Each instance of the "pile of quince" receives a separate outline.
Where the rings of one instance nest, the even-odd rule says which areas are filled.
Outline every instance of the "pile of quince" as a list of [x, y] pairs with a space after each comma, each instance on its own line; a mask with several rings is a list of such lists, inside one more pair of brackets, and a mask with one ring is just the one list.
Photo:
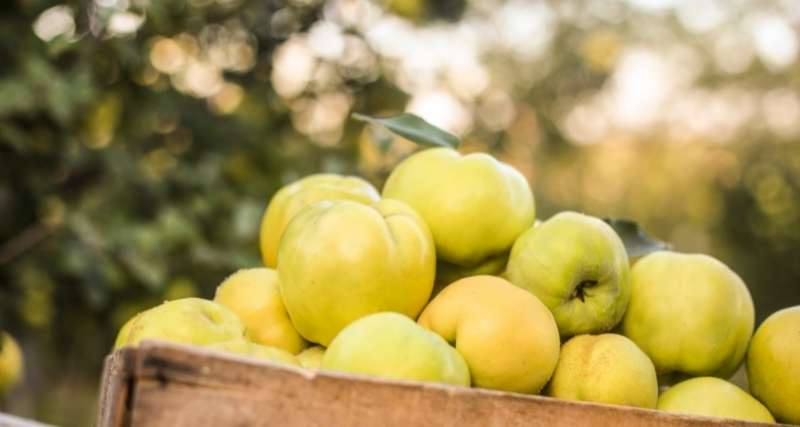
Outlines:
[[[745, 283], [728, 266], [709, 256], [660, 250], [632, 260], [616, 230], [601, 219], [575, 212], [562, 212], [542, 222], [536, 221], [534, 197], [526, 179], [515, 169], [484, 153], [462, 155], [450, 148], [429, 148], [410, 155], [393, 170], [380, 193], [361, 177], [315, 174], [280, 189], [269, 202], [261, 224], [260, 245], [265, 267], [237, 271], [220, 284], [213, 301], [194, 298], [170, 301], [134, 316], [119, 332], [116, 348], [151, 338], [187, 343], [302, 367], [406, 380], [427, 381], [596, 402], [751, 420], [800, 422], [800, 306], [774, 313], [754, 332], [754, 305]], [[746, 357], [751, 395], [727, 381]]]

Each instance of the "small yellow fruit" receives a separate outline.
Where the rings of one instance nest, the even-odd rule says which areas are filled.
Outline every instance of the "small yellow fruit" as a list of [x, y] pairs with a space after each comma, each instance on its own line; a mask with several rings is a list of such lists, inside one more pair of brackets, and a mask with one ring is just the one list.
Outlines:
[[421, 218], [407, 205], [396, 200], [384, 199], [370, 206], [348, 201], [323, 201], [307, 207], [296, 216], [284, 233], [280, 248], [278, 269], [281, 295], [290, 317], [298, 332], [309, 341], [327, 346], [340, 330], [353, 321], [368, 314], [383, 311], [395, 311], [415, 319], [429, 298], [433, 287], [435, 268], [435, 250], [429, 230]]
[[546, 394], [557, 398], [650, 408], [655, 408], [658, 396], [657, 375], [652, 361], [629, 339], [621, 335], [608, 333], [599, 335], [578, 335], [568, 340], [562, 347], [559, 361], [553, 377], [547, 387]]
[[278, 348], [266, 346], [251, 342], [245, 339], [242, 338], [233, 340], [209, 344], [204, 347], [212, 349], [236, 354], [257, 359], [286, 364], [295, 366], [299, 366], [299, 362], [295, 356], [288, 352]]
[[659, 375], [672, 374], [685, 374], [691, 376], [715, 376], [726, 379], [735, 372], [744, 358], [754, 326], [754, 307], [749, 291], [737, 274], [721, 262], [707, 255], [658, 251], [645, 256], [634, 265], [631, 271], [631, 299], [622, 322], [622, 333], [636, 343], [652, 360]]
[[139, 317], [143, 315], [147, 310], [145, 310], [136, 314], [127, 321], [120, 329], [117, 335], [113, 348], [117, 349], [125, 346], [128, 342], [130, 331], [133, 325]]
[[0, 334], [0, 396], [4, 395], [20, 382], [23, 374], [24, 362], [22, 353], [15, 339], [5, 331]]
[[681, 382], [670, 388], [660, 396], [658, 400], [657, 409], [669, 412], [708, 416], [732, 418], [751, 421], [772, 423], [774, 419], [768, 410], [757, 400], [738, 387], [724, 380], [714, 377], [698, 377]]
[[614, 230], [601, 219], [575, 212], [560, 212], [540, 224], [522, 233], [514, 244], [510, 254], [505, 276], [513, 284], [529, 291], [538, 297], [552, 312], [556, 320], [562, 339], [575, 335], [607, 332], [613, 329], [623, 317], [631, 295], [628, 259], [624, 244]]
[[299, 353], [307, 344], [294, 327], [282, 302], [279, 287], [279, 280], [277, 272], [268, 268], [251, 268], [238, 271], [223, 281], [217, 288], [214, 301], [228, 308], [239, 316], [246, 328], [246, 337], [254, 343], [280, 348], [294, 354]]
[[418, 322], [421, 326], [436, 333], [455, 346], [464, 357], [470, 369], [473, 385], [477, 387], [527, 393], [538, 393], [551, 376], [557, 364], [560, 344], [557, 326], [551, 312], [535, 296], [501, 278], [490, 276], [474, 276], [459, 280], [445, 287], [428, 305], [420, 316]]
[[299, 180], [280, 189], [271, 199], [262, 219], [260, 230], [260, 247], [263, 261], [266, 266], [275, 268], [277, 264], [277, 253], [282, 235], [290, 221], [298, 212], [308, 205], [324, 200], [348, 200], [365, 204], [377, 202], [380, 198], [378, 191], [366, 181], [358, 177], [333, 174], [314, 174]]
[[201, 345], [238, 339], [244, 337], [244, 327], [237, 316], [222, 305], [206, 300], [198, 298], [185, 298], [167, 302], [143, 312], [135, 316], [121, 328], [115, 343], [115, 349], [126, 345], [137, 346], [143, 339], [157, 339], [180, 343]]
[[301, 366], [308, 369], [313, 369], [315, 370], [320, 368], [322, 363], [323, 358], [325, 353], [325, 348], [321, 346], [314, 346], [307, 348], [298, 354], [297, 358]]
[[778, 420], [794, 424], [800, 424], [800, 306], [795, 306], [774, 312], [761, 324], [752, 338], [747, 356], [747, 368], [749, 384], [752, 394], [766, 405]]
[[396, 379], [438, 382], [464, 386], [470, 386], [470, 377], [469, 370], [462, 356], [439, 336], [421, 327], [408, 317], [393, 312], [380, 312], [363, 317], [349, 325], [338, 334], [326, 351], [322, 363], [323, 369], [340, 371]]
[[485, 153], [460, 154], [456, 151], [448, 148], [433, 148], [417, 152], [401, 162], [389, 176], [383, 189], [383, 196], [407, 202], [429, 224], [436, 246], [437, 256], [440, 260], [466, 267], [474, 267], [489, 258], [508, 252], [517, 237], [534, 223], [535, 207], [533, 194], [525, 177], [512, 167]]

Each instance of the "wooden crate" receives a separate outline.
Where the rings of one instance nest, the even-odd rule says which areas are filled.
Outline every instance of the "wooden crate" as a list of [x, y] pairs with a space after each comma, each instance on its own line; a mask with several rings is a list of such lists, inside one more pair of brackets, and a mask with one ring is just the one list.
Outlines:
[[677, 415], [651, 410], [559, 400], [545, 397], [424, 383], [385, 380], [327, 372], [316, 372], [209, 351], [199, 348], [149, 340], [138, 347], [119, 350], [107, 357], [101, 385], [98, 419], [98, 427], [265, 426], [579, 426], [603, 426], [618, 427], [646, 425], [676, 427], [705, 426], [765, 426], [770, 425], [725, 419]]

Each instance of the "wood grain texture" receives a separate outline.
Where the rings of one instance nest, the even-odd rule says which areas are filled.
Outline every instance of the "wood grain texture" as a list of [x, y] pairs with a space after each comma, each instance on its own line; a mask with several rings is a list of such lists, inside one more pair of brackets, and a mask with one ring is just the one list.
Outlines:
[[133, 371], [134, 359], [138, 354], [138, 349], [124, 348], [113, 353], [106, 357], [100, 386], [97, 422], [97, 427], [110, 427], [127, 426], [129, 422], [128, 418], [130, 414], [129, 408], [130, 398], [129, 394], [134, 382], [134, 375]]
[[[599, 426], [622, 427], [647, 425], [670, 427], [722, 426], [754, 427], [768, 425], [734, 420], [676, 415], [651, 410], [559, 400], [544, 397], [414, 382], [388, 381], [327, 372], [313, 373], [302, 369], [263, 362], [186, 346], [148, 341], [137, 348], [135, 357], [128, 356], [134, 378], [128, 418], [105, 418], [118, 423], [99, 423], [101, 427], [163, 427], [275, 426], [500, 426]], [[104, 394], [103, 398], [118, 402], [115, 396]], [[113, 369], [114, 364], [106, 364], [106, 370]]]

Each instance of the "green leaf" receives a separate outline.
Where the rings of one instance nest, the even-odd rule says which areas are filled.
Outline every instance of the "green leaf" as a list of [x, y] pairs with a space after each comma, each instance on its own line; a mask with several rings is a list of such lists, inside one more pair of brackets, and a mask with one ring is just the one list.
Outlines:
[[367, 116], [359, 113], [353, 113], [352, 117], [357, 120], [384, 127], [395, 134], [421, 145], [456, 148], [460, 145], [460, 141], [458, 137], [429, 123], [423, 119], [413, 114], [407, 113], [389, 117], [379, 118]]
[[648, 235], [641, 227], [638, 223], [632, 220], [616, 218], [604, 218], [603, 220], [611, 226], [616, 232], [624, 243], [627, 253], [630, 258], [641, 257], [655, 251], [671, 249], [671, 245], [666, 242], [659, 240]]

